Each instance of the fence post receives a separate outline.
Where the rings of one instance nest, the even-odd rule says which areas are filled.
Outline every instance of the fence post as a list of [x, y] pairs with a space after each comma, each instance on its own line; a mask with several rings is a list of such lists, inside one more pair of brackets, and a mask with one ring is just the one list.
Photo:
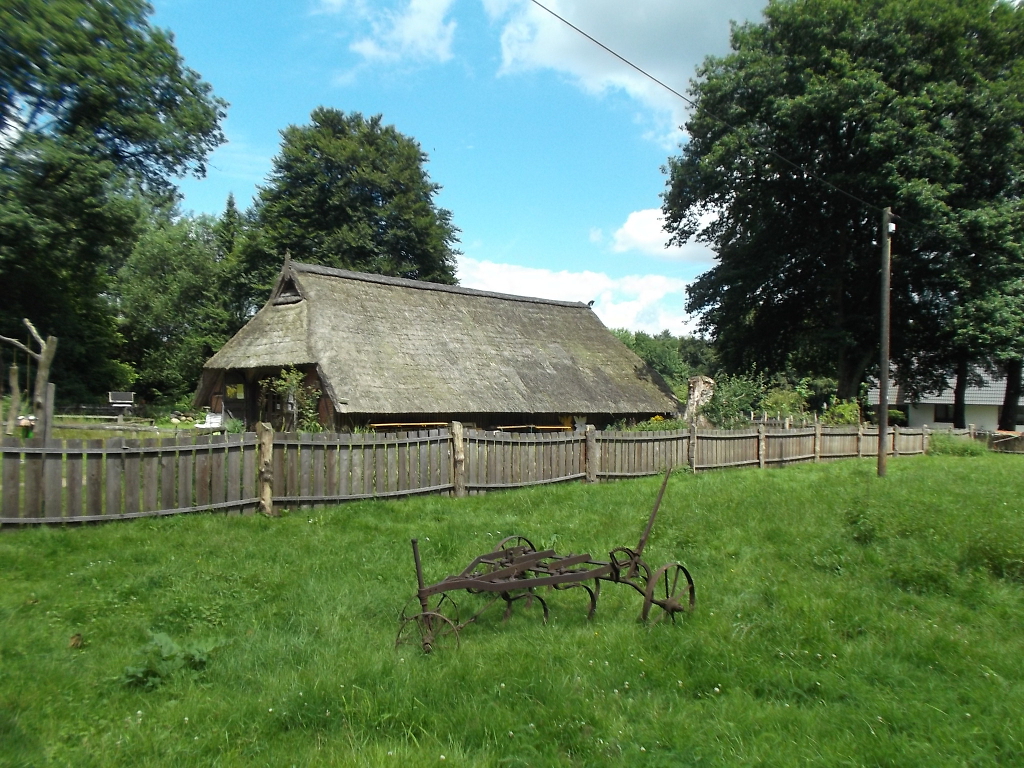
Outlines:
[[976, 425], [972, 423], [968, 424], [968, 428], [971, 439], [976, 439]]
[[258, 461], [260, 486], [259, 499], [259, 508], [261, 513], [270, 516], [279, 516], [273, 505], [273, 439], [274, 433], [272, 425], [260, 421], [257, 425], [258, 445]]
[[930, 438], [930, 430], [926, 424], [922, 426], [922, 453], [927, 454], [929, 446]]
[[857, 457], [860, 458], [862, 457], [862, 451], [863, 429], [863, 423], [858, 423], [857, 442], [856, 440], [857, 448]]
[[900, 428], [898, 424], [893, 425], [892, 435], [893, 455], [898, 456], [899, 454], [898, 443]]
[[759, 468], [763, 469], [766, 467], [767, 441], [765, 424], [763, 422], [758, 425], [757, 431], [758, 433], [758, 456]]
[[696, 473], [697, 459], [697, 435], [698, 431], [695, 423], [691, 423], [689, 430], [688, 462], [692, 472]]
[[819, 463], [821, 459], [822, 430], [820, 422], [815, 422], [814, 429], [814, 462]]
[[452, 421], [451, 430], [453, 445], [452, 458], [453, 462], [452, 471], [455, 498], [459, 498], [467, 496], [465, 469], [465, 451], [463, 425], [458, 421]]
[[43, 411], [43, 422], [40, 426], [40, 435], [44, 441], [44, 445], [48, 445], [52, 437], [52, 432], [54, 416], [55, 392], [55, 383], [49, 382], [46, 388]]
[[596, 483], [600, 462], [600, 448], [596, 438], [596, 426], [589, 424], [586, 427], [585, 460], [586, 482], [591, 483]]

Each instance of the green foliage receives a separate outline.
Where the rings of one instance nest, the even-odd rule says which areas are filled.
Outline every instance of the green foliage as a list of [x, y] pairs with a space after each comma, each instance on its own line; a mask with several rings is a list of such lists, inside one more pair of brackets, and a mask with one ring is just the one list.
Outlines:
[[[285, 431], [292, 429], [301, 432], [322, 432], [323, 428], [319, 419], [319, 402], [321, 394], [319, 388], [306, 383], [306, 375], [292, 366], [282, 370], [279, 376], [267, 382], [267, 386], [281, 397], [286, 405], [286, 418]], [[289, 403], [293, 408], [288, 408]]]
[[117, 273], [114, 288], [123, 339], [123, 359], [134, 367], [137, 377], [137, 390], [143, 399], [172, 403], [190, 395], [194, 390], [204, 364], [224, 343], [236, 329], [235, 319], [228, 305], [228, 288], [234, 275], [234, 262], [221, 250], [217, 222], [206, 216], [191, 218], [156, 210], [151, 214], [130, 255]]
[[[793, 169], [792, 162], [874, 206], [891, 205], [902, 220], [895, 237], [893, 271], [893, 350], [903, 369], [918, 361], [921, 375], [948, 370], [948, 352], [969, 350], [969, 336], [1010, 337], [1020, 347], [1018, 284], [1022, 276], [1021, 178], [1024, 165], [1022, 36], [1024, 5], [990, 0], [915, 0], [797, 0], [768, 3], [763, 21], [734, 27], [729, 56], [706, 59], [689, 89], [697, 105], [686, 125], [689, 140], [670, 164], [663, 209], [676, 244], [695, 236], [715, 248], [718, 262], [689, 288], [688, 310], [698, 312], [728, 370], [780, 371], [791, 365], [803, 373], [836, 376], [839, 398], [852, 398], [873, 361], [878, 337], [878, 211]], [[952, 315], [963, 316], [963, 333]], [[715, 213], [710, 225], [701, 216]]]
[[805, 398], [797, 389], [793, 389], [781, 387], [776, 387], [768, 390], [761, 399], [760, 410], [771, 416], [779, 416], [783, 418], [801, 415], [805, 412], [807, 405]]
[[973, 457], [982, 456], [988, 453], [987, 447], [978, 441], [966, 435], [956, 435], [940, 432], [934, 432], [929, 437], [928, 454], [964, 457]]
[[[845, 765], [911, 766], [1016, 764], [1024, 699], [1024, 634], [1024, 586], [1017, 575], [1024, 547], [1022, 457], [994, 453], [974, 460], [935, 456], [893, 458], [882, 482], [871, 460], [673, 475], [643, 557], [650, 565], [684, 562], [697, 582], [696, 612], [646, 627], [634, 621], [643, 598], [627, 587], [604, 583], [595, 617], [588, 621], [583, 590], [540, 591], [551, 612], [545, 625], [539, 605], [517, 601], [507, 622], [501, 601], [460, 633], [461, 645], [440, 645], [428, 657], [416, 646], [394, 646], [398, 612], [417, 592], [409, 540], [418, 537], [426, 582], [443, 580], [512, 532], [567, 552], [589, 552], [601, 560], [613, 546], [635, 545], [660, 484], [660, 477], [596, 484], [566, 483], [457, 499], [426, 495], [401, 501], [366, 501], [279, 517], [195, 515], [78, 527], [25, 529], [0, 535], [4, 588], [0, 593], [0, 762], [16, 765], [439, 765], [500, 766], [621, 766], [631, 755], [636, 766]], [[182, 650], [212, 635], [233, 638], [198, 672], [183, 668], [161, 675], [156, 691], [123, 684], [125, 666], [143, 667], [139, 648], [148, 631], [166, 634]], [[464, 618], [486, 604], [486, 595], [453, 594]]]
[[660, 416], [654, 416], [652, 419], [641, 422], [632, 427], [625, 427], [626, 431], [647, 431], [680, 430], [688, 429], [688, 424], [681, 419], [666, 419]]
[[241, 250], [252, 302], [262, 302], [286, 252], [299, 261], [346, 269], [451, 284], [455, 283], [457, 229], [451, 222], [451, 212], [435, 206], [434, 197], [440, 187], [431, 181], [424, 167], [427, 157], [417, 142], [383, 123], [380, 115], [365, 119], [361, 114], [320, 107], [312, 112], [310, 125], [288, 127], [282, 132], [283, 140], [267, 184], [262, 187], [253, 213], [254, 226]]
[[829, 426], [852, 425], [859, 425], [862, 420], [859, 404], [855, 401], [847, 401], [837, 400], [830, 405], [821, 415], [821, 423]]
[[139, 0], [96, 2], [89, 0], [13, 0], [0, 5], [0, 275], [5, 297], [0, 310], [0, 334], [21, 337], [21, 317], [29, 317], [44, 335], [52, 333], [61, 339], [52, 374], [61, 399], [86, 400], [90, 395], [127, 386], [131, 370], [117, 363], [120, 340], [114, 312], [108, 303], [109, 275], [128, 256], [140, 211], [133, 198], [140, 194], [169, 195], [168, 177], [191, 172], [202, 175], [205, 155], [224, 140], [219, 127], [226, 104], [212, 95], [210, 86], [184, 65], [168, 33], [148, 26], [149, 5]]
[[181, 647], [164, 632], [150, 632], [150, 642], [140, 650], [141, 660], [137, 665], [126, 667], [120, 680], [127, 686], [152, 690], [159, 687], [175, 674], [183, 670], [199, 671], [205, 669], [209, 660], [209, 654], [224, 643], [217, 641], [192, 642]]
[[612, 330], [613, 334], [654, 370], [664, 378], [681, 402], [686, 402], [689, 378], [696, 375], [712, 375], [717, 369], [717, 360], [713, 347], [704, 339], [689, 336], [673, 337], [667, 329], [653, 336], [641, 331], [633, 332], [621, 328]]
[[767, 390], [765, 379], [761, 374], [737, 375], [721, 374], [716, 381], [715, 390], [709, 402], [704, 406], [703, 415], [716, 427], [726, 429], [733, 428], [749, 424], [750, 412], [761, 410], [761, 404]]

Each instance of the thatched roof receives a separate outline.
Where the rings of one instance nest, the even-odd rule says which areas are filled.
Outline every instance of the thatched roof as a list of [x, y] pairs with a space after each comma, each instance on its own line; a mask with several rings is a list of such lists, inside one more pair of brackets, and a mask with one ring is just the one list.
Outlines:
[[316, 364], [324, 386], [339, 412], [371, 414], [400, 413], [528, 413], [595, 414], [668, 413], [680, 409], [665, 383], [607, 329], [586, 304], [506, 295], [437, 284], [286, 262], [266, 306], [204, 366], [208, 371], [278, 367], [290, 364]]

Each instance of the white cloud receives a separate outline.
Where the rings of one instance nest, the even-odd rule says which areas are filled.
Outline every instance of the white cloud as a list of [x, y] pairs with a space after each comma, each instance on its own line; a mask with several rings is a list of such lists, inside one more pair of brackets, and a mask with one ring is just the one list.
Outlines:
[[710, 265], [714, 258], [714, 253], [706, 246], [692, 241], [682, 246], [667, 246], [669, 237], [664, 228], [664, 217], [660, 209], [645, 209], [630, 213], [626, 221], [612, 236], [612, 250], [619, 253], [633, 251], [677, 261], [684, 261]]
[[694, 332], [695, 320], [684, 311], [686, 280], [653, 274], [613, 278], [603, 273], [587, 271], [577, 272], [559, 271], [482, 261], [461, 255], [456, 276], [464, 287], [503, 293], [567, 301], [594, 302], [593, 309], [607, 327], [644, 331], [652, 334], [667, 329], [675, 335]]
[[[457, 22], [447, 19], [454, 0], [410, 0], [405, 6], [397, 11], [381, 10], [370, 15], [371, 34], [353, 43], [350, 48], [368, 60], [392, 62], [407, 59], [446, 61], [452, 58], [452, 44]], [[339, 10], [345, 6], [343, 0], [324, 0]]]
[[[684, 93], [696, 68], [708, 54], [722, 55], [728, 51], [729, 21], [758, 20], [765, 0], [649, 0], [545, 0], [545, 6], [677, 91]], [[655, 132], [672, 145], [679, 139], [677, 128], [684, 122], [687, 106], [679, 99], [528, 0], [484, 0], [484, 5], [493, 20], [502, 22], [502, 73], [549, 68], [567, 75], [586, 91], [597, 94], [621, 90], [654, 112]]]

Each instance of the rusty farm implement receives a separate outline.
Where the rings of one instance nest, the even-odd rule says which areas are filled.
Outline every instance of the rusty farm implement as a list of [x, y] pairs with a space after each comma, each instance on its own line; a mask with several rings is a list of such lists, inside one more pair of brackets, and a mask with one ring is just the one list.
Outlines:
[[[559, 555], [552, 549], [539, 550], [526, 538], [513, 535], [500, 541], [494, 550], [475, 558], [462, 572], [430, 585], [425, 584], [417, 539], [411, 541], [418, 587], [417, 593], [402, 612], [396, 644], [417, 642], [428, 654], [438, 642], [451, 637], [458, 644], [460, 631], [478, 619], [486, 610], [499, 601], [505, 604], [505, 620], [510, 616], [514, 602], [523, 601], [528, 605], [537, 600], [547, 621], [549, 606], [536, 590], [545, 586], [558, 590], [580, 588], [589, 595], [588, 620], [595, 614], [602, 581], [628, 585], [643, 597], [640, 619], [646, 621], [667, 616], [674, 621], [677, 613], [693, 610], [695, 602], [694, 583], [688, 570], [680, 563], [670, 563], [653, 570], [641, 557], [650, 535], [671, 473], [667, 470], [646, 526], [635, 549], [620, 547], [611, 550], [607, 561], [593, 560], [590, 554]], [[450, 593], [462, 591], [491, 598], [469, 618], [460, 619], [457, 605]]]

